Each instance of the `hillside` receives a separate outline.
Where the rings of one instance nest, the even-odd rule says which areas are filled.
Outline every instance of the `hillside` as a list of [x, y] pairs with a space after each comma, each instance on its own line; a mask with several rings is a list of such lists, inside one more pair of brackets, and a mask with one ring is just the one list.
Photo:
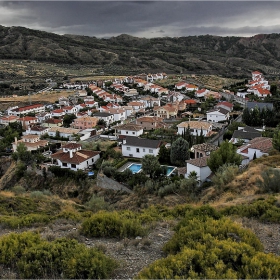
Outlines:
[[[148, 39], [133, 37], [125, 34], [107, 39], [99, 39], [95, 37], [72, 35], [61, 35], [19, 27], [8, 27], [0, 26], [0, 59], [18, 59], [59, 64], [75, 65], [79, 67], [83, 65], [92, 67], [93, 71], [100, 71], [106, 74], [128, 74], [146, 72], [187, 73], [206, 74], [221, 74], [225, 76], [244, 77], [249, 77], [251, 70], [260, 70], [266, 75], [279, 73], [280, 59], [280, 34], [262, 34], [251, 37], [223, 37], [207, 35], [201, 36], [193, 36], [173, 38], [169, 37]], [[6, 73], [2, 71], [0, 75], [1, 80], [6, 78]]]

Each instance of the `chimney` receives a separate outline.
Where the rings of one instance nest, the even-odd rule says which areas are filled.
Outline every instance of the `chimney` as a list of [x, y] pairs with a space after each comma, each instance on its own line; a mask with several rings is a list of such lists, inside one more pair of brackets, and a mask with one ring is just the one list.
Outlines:
[[71, 150], [69, 150], [70, 156], [70, 158], [73, 158], [73, 151]]

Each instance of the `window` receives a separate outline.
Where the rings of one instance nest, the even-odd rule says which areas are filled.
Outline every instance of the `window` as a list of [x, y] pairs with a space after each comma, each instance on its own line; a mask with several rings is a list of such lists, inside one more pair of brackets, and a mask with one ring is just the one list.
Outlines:
[[135, 132], [132, 132], [133, 135], [135, 135]]
[[151, 149], [149, 149], [149, 153], [153, 153], [153, 150]]
[[67, 163], [62, 163], [62, 166], [67, 167]]
[[71, 168], [76, 168], [76, 164], [71, 164]]
[[143, 152], [145, 152], [145, 149], [143, 149]]
[[128, 134], [128, 131], [126, 131], [126, 134]]
[[130, 151], [130, 147], [127, 147], [127, 150]]
[[140, 151], [140, 149], [138, 148], [136, 148], [136, 152], [139, 153]]

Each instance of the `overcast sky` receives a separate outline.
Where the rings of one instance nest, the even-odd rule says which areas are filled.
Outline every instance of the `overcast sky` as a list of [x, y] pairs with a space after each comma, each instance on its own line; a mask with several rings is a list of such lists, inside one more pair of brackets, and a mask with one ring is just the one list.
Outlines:
[[106, 1], [101, 1], [0, 1], [0, 25], [7, 26], [21, 26], [61, 34], [74, 34], [101, 37], [109, 37], [127, 34], [134, 36], [147, 38], [168, 36], [175, 37], [206, 34], [224, 36], [251, 36], [263, 33], [280, 33], [280, 1]]

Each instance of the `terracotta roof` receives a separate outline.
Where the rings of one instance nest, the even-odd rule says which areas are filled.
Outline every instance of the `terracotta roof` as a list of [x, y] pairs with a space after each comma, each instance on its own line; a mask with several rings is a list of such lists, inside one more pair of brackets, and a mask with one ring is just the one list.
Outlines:
[[48, 118], [50, 119], [45, 120], [45, 123], [56, 124], [62, 123], [64, 121], [60, 119]]
[[216, 105], [216, 107], [221, 106], [225, 106], [231, 108], [233, 108], [233, 104], [229, 102], [225, 101], [223, 102], [221, 102]]
[[26, 116], [21, 118], [17, 119], [20, 121], [25, 121], [38, 120], [36, 117]]
[[115, 128], [119, 130], [126, 130], [135, 131], [139, 131], [143, 129], [144, 128], [140, 125], [129, 123], [127, 124], [122, 125], [115, 127]]
[[200, 144], [197, 144], [192, 146], [192, 148], [198, 150], [207, 152], [216, 151], [219, 147], [213, 144], [209, 143], [204, 143]]
[[210, 129], [211, 125], [211, 124], [207, 122], [197, 121], [186, 121], [184, 122], [183, 122], [177, 125], [177, 127], [183, 127], [188, 128], [188, 126], [192, 129]]
[[60, 151], [56, 153], [51, 155], [52, 158], [60, 160], [62, 162], [73, 164], [79, 164], [101, 153], [98, 151], [80, 150], [76, 152], [72, 152], [73, 156], [74, 157], [70, 158], [70, 152], [66, 152]]
[[36, 134], [37, 135], [31, 134], [26, 135], [22, 136], [22, 139], [37, 139], [40, 137]]
[[152, 122], [150, 123], [158, 122], [162, 122], [163, 120], [164, 119], [159, 117], [153, 116], [146, 116], [138, 118], [135, 120], [138, 122]]
[[204, 157], [202, 157], [194, 159], [187, 160], [186, 163], [188, 163], [195, 166], [200, 167], [206, 167], [207, 165], [207, 159], [210, 157], [208, 156]]
[[40, 104], [33, 104], [35, 105], [31, 105], [18, 108], [12, 110], [12, 111], [16, 111], [20, 112], [23, 111], [30, 110], [42, 107], [44, 107], [44, 105]]
[[73, 143], [68, 143], [64, 145], [63, 144], [62, 148], [71, 149], [76, 149], [81, 147], [82, 145], [81, 144]]
[[262, 152], [266, 153], [270, 151], [273, 147], [272, 142], [272, 138], [264, 137], [257, 137], [250, 141], [248, 144], [250, 144], [249, 148], [253, 149], [257, 149], [261, 151]]

